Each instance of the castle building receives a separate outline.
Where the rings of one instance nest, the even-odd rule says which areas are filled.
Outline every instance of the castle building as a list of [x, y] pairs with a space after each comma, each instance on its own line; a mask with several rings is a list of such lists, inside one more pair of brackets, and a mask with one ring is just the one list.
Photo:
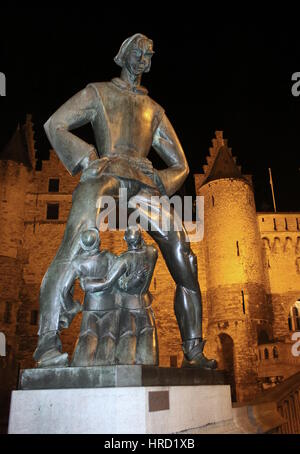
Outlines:
[[[220, 369], [226, 370], [231, 386], [233, 401], [249, 401], [266, 388], [272, 386], [299, 371], [300, 358], [292, 355], [292, 333], [300, 330], [300, 213], [260, 213], [256, 211], [251, 176], [243, 174], [220, 130], [214, 139], [203, 173], [195, 175], [196, 195], [204, 197], [204, 239], [191, 245], [198, 260], [198, 270], [203, 302], [204, 336], [207, 340], [206, 354], [218, 360]], [[32, 355], [37, 343], [39, 300], [39, 290], [42, 279], [61, 242], [72, 200], [72, 194], [80, 177], [71, 177], [51, 149], [49, 160], [44, 160], [40, 169], [36, 168], [36, 154], [32, 119], [28, 115], [25, 125], [18, 128], [7, 146], [0, 155], [0, 331], [5, 334], [7, 342], [7, 361], [13, 357], [22, 368], [34, 366]], [[155, 313], [159, 339], [160, 365], [179, 367], [182, 359], [181, 342], [173, 307], [174, 284], [160, 253], [150, 290], [154, 297], [153, 309]], [[126, 249], [122, 231], [108, 231], [101, 234], [101, 247], [119, 253]], [[62, 333], [63, 349], [71, 355], [79, 332], [81, 318], [79, 314], [69, 330]], [[83, 295], [77, 283], [74, 297], [82, 300]], [[153, 240], [145, 233], [145, 240], [153, 245]]]

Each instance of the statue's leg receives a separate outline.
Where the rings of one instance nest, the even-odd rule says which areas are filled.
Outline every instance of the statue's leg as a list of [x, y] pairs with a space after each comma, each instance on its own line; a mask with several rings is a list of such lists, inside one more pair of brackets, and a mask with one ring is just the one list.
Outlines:
[[112, 365], [116, 363], [115, 357], [116, 351], [116, 345], [118, 333], [119, 319], [119, 309], [115, 309], [107, 311], [99, 311], [97, 312], [99, 316], [97, 324], [98, 345], [95, 357], [94, 365]]
[[72, 201], [72, 207], [70, 212], [62, 242], [55, 257], [47, 271], [43, 279], [40, 291], [40, 304], [39, 339], [37, 348], [34, 354], [34, 358], [38, 363], [38, 365], [42, 367], [43, 358], [49, 351], [56, 352], [59, 357], [61, 350], [61, 345], [58, 334], [59, 328], [59, 321], [62, 299], [61, 292], [64, 285], [65, 273], [69, 266], [72, 259], [77, 255], [80, 250], [79, 238], [82, 231], [89, 228], [96, 227], [97, 211], [98, 213], [97, 202], [100, 197], [106, 195], [117, 196], [120, 183], [115, 177], [103, 176], [95, 177], [79, 183], [73, 194]]
[[136, 360], [136, 316], [134, 312], [129, 310], [121, 307], [120, 312], [119, 326], [118, 341], [116, 349], [116, 363], [126, 365], [134, 365]]
[[213, 368], [217, 367], [215, 360], [207, 360], [203, 354], [203, 350], [205, 342], [202, 338], [202, 307], [201, 294], [198, 281], [197, 266], [197, 259], [190, 247], [190, 243], [185, 229], [182, 224], [181, 220], [174, 214], [173, 208], [162, 205], [150, 210], [151, 200], [151, 194], [142, 191], [135, 199], [139, 204], [140, 217], [142, 225], [146, 225], [146, 220], [148, 220], [148, 232], [157, 243], [161, 251], [170, 272], [176, 284], [176, 289], [174, 303], [175, 312], [183, 344], [183, 349], [186, 361], [183, 365]]
[[147, 309], [140, 310], [136, 320], [137, 328], [137, 335], [136, 358], [136, 364], [151, 365], [157, 366], [159, 357], [158, 354], [158, 346], [156, 329], [154, 316], [151, 308]]
[[90, 311], [84, 311], [83, 314], [79, 337], [74, 350], [73, 360], [71, 365], [75, 367], [84, 366], [93, 366], [95, 363], [95, 355], [97, 347], [98, 341], [97, 330], [97, 326], [98, 316], [96, 312]]

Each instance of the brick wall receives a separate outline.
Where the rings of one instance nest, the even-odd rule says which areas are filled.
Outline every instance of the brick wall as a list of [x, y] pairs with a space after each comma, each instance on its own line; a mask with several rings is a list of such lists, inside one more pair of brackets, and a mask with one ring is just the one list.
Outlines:
[[24, 194], [31, 181], [31, 175], [27, 168], [21, 164], [11, 161], [0, 161], [0, 331], [6, 335], [7, 350], [13, 349], [16, 352], [16, 338], [15, 334], [17, 321], [17, 316], [20, 304], [19, 291], [22, 285], [22, 272], [24, 261], [23, 245], [24, 235]]

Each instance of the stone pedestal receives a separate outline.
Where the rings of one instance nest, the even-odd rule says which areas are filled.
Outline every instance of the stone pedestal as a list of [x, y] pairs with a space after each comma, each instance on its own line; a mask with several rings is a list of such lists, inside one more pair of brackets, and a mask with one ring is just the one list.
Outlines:
[[9, 434], [135, 434], [176, 433], [216, 424], [221, 424], [232, 419], [232, 411], [229, 385], [223, 385], [224, 379], [222, 373], [215, 371], [153, 367], [149, 366], [106, 366], [87, 368], [34, 369], [22, 371], [20, 378], [20, 390], [12, 392], [9, 426]]
[[83, 389], [65, 389], [13, 391], [12, 395], [9, 425], [9, 434], [141, 434], [176, 433], [226, 421], [232, 419], [232, 412], [229, 386], [223, 385], [213, 386], [178, 386], [148, 387], [126, 387]]

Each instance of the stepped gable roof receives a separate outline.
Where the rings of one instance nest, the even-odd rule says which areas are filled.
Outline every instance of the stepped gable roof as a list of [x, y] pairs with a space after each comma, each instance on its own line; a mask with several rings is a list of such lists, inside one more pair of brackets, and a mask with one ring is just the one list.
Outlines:
[[10, 140], [4, 148], [0, 154], [0, 160], [8, 160], [23, 164], [24, 165], [29, 168], [32, 168], [29, 152], [25, 135], [24, 127], [20, 127], [19, 124]]
[[212, 181], [224, 178], [234, 178], [243, 179], [249, 183], [251, 177], [242, 174], [241, 167], [236, 164], [236, 158], [232, 154], [231, 148], [228, 147], [227, 140], [223, 138], [223, 131], [216, 131], [215, 136], [212, 141], [213, 146], [209, 148], [209, 156], [206, 156], [207, 164], [203, 165], [204, 174], [199, 174], [195, 176], [199, 187], [211, 181]]

